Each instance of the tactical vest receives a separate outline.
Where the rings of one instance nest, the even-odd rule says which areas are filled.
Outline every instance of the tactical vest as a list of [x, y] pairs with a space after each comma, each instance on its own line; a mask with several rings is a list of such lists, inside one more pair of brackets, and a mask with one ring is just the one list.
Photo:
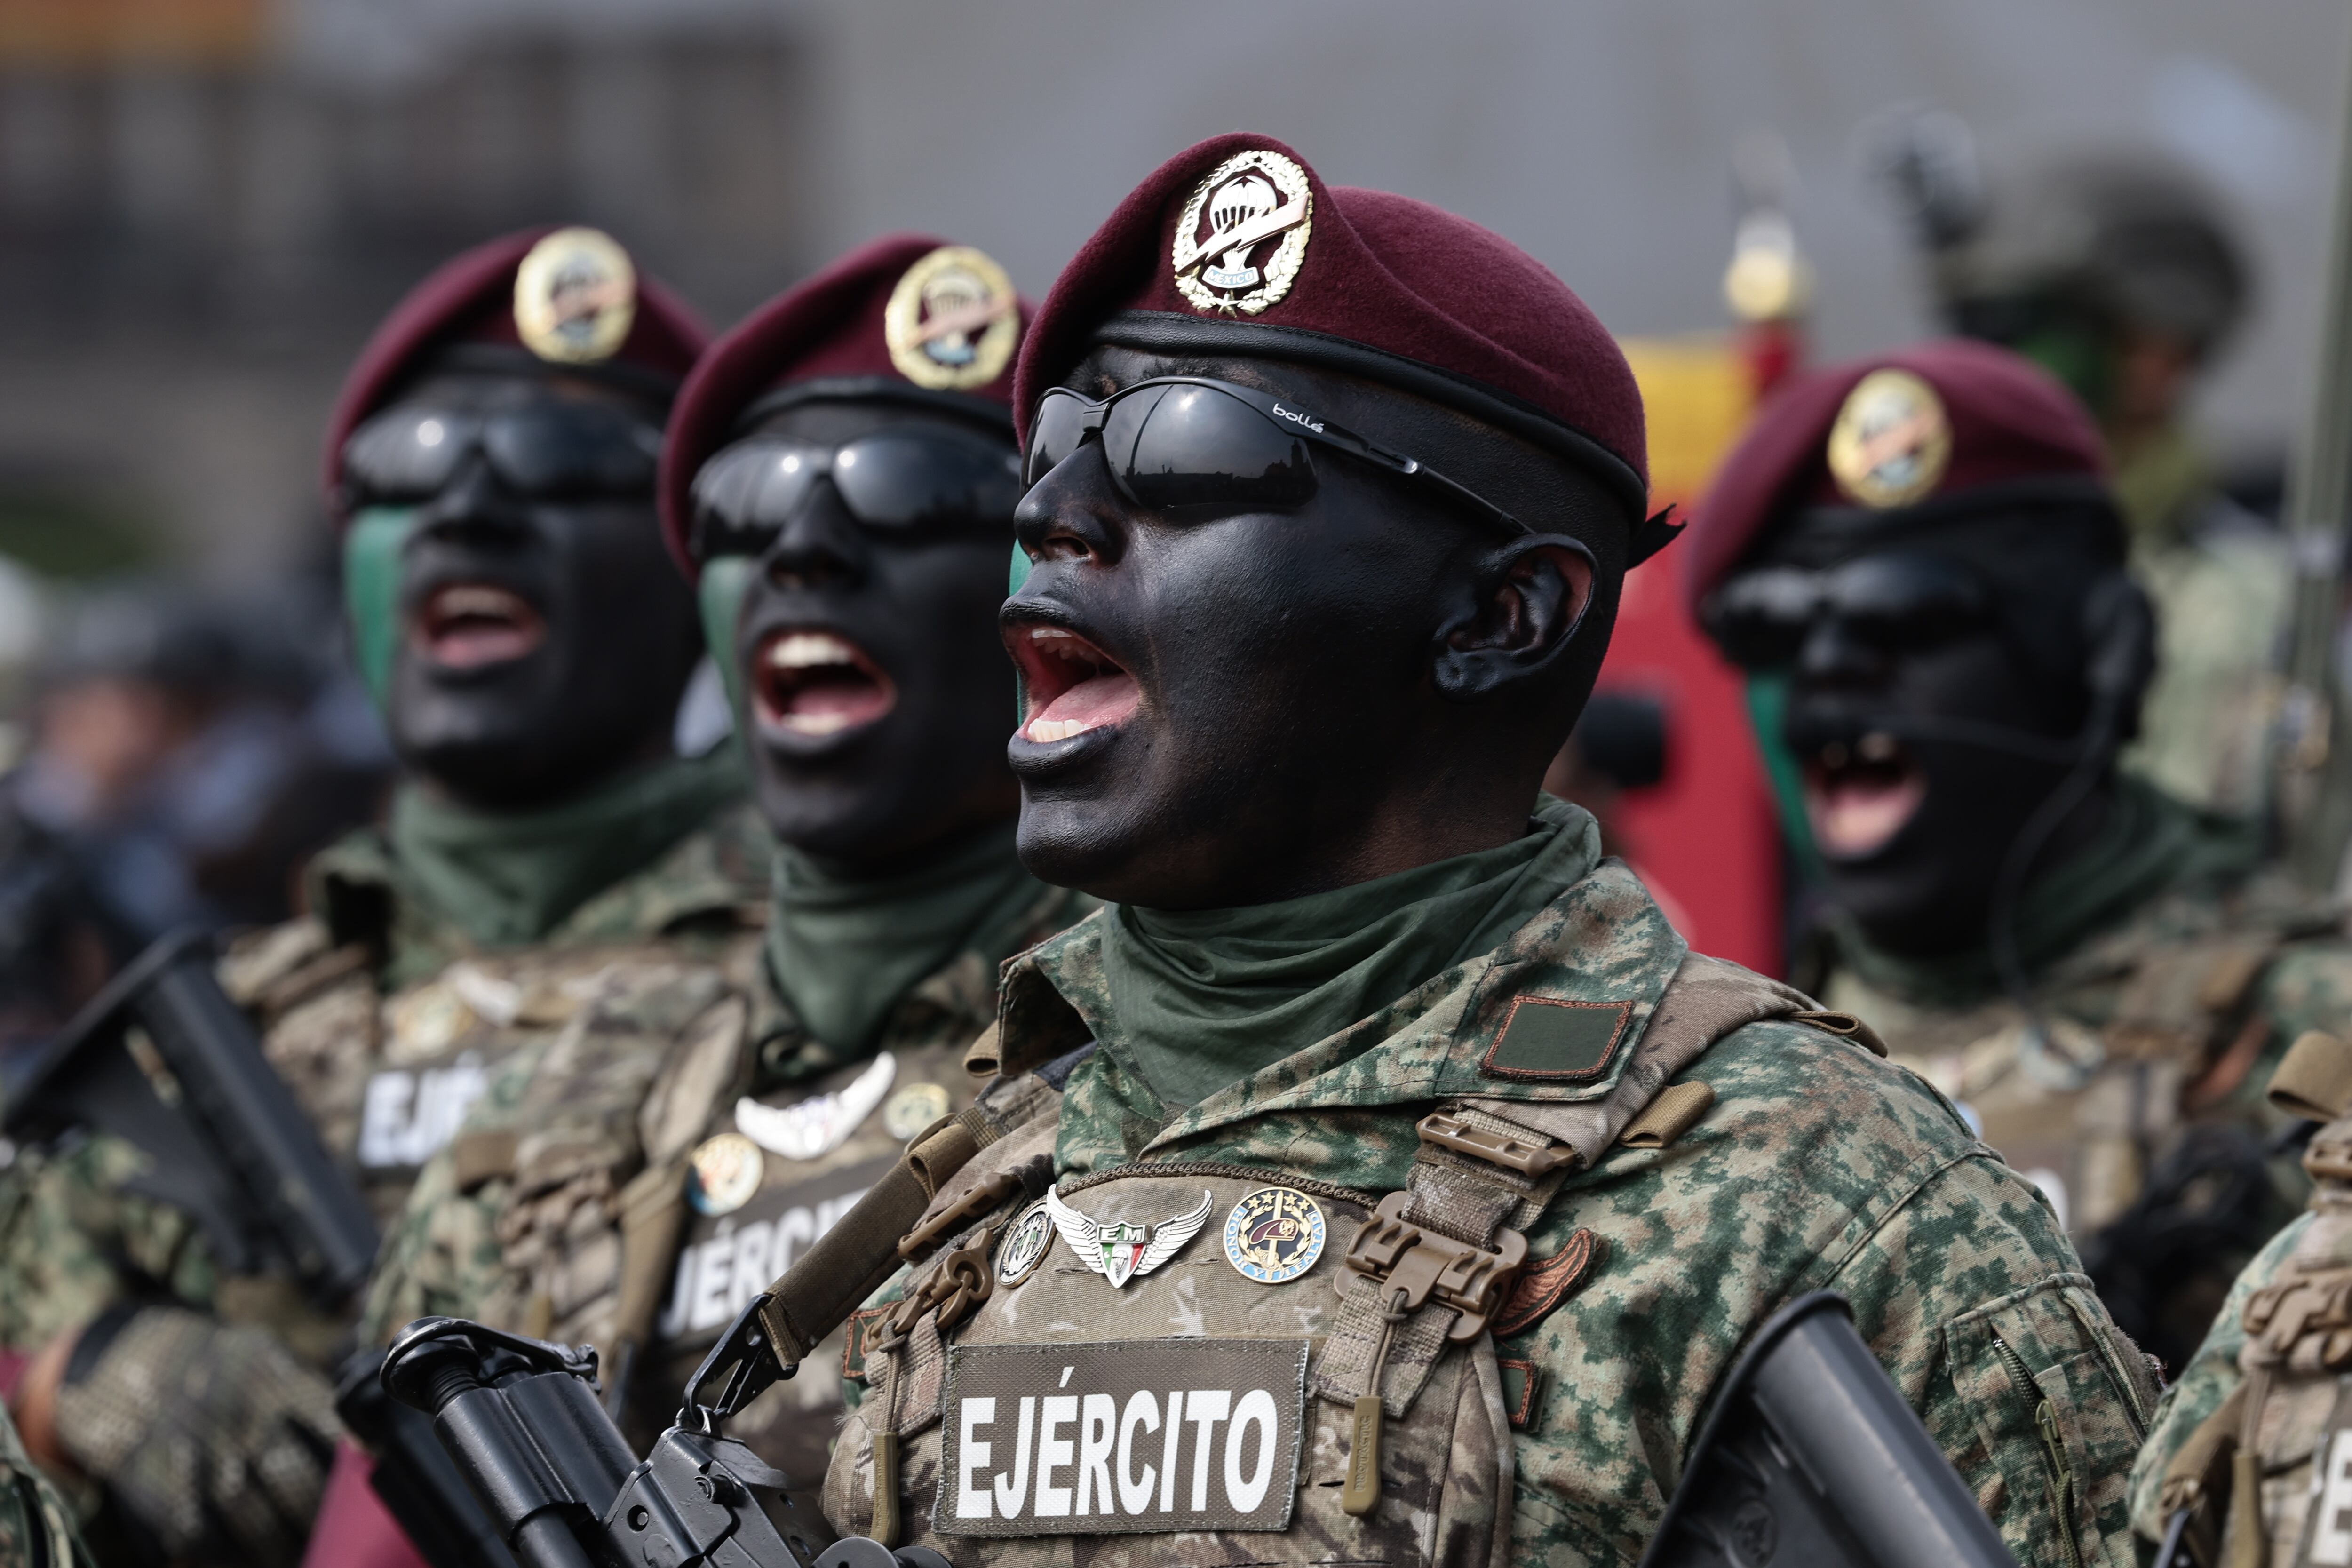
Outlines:
[[1827, 989], [1831, 1004], [1873, 1017], [1901, 1063], [1919, 1072], [1955, 1102], [2007, 1163], [2043, 1190], [2072, 1235], [2086, 1237], [2118, 1218], [2141, 1194], [2150, 1170], [2189, 1122], [2204, 1118], [2230, 1100], [2273, 1040], [2270, 1022], [2255, 1004], [2259, 982], [2285, 945], [2314, 924], [2333, 930], [2330, 911], [2305, 919], [2286, 918], [2175, 939], [2133, 951], [2086, 954], [2057, 995], [2043, 997], [2045, 1033], [2036, 1034], [2006, 1000], [1953, 1014], [1910, 1008], [1889, 998], [1864, 999], [1858, 984], [1841, 977]]
[[2316, 1032], [2301, 1037], [2282, 1062], [2268, 1091], [2273, 1103], [2292, 1114], [2332, 1118], [2312, 1139], [2303, 1161], [2315, 1185], [2308, 1205], [2313, 1217], [2275, 1276], [2246, 1297], [2239, 1384], [2173, 1458], [2163, 1482], [2161, 1509], [2168, 1521], [2181, 1509], [2200, 1509], [2190, 1527], [2203, 1537], [2200, 1560], [2237, 1568], [2345, 1568], [2352, 1563], [2352, 1046]]
[[[1657, 1147], [1682, 1136], [1714, 1103], [1711, 1089], [1666, 1081], [1735, 1028], [1767, 1018], [1800, 1019], [1875, 1044], [1856, 1019], [1821, 1013], [1800, 993], [1717, 961], [1691, 955], [1664, 993], [1614, 1089], [1595, 1100], [1539, 1102], [1486, 1096], [1445, 1100], [1419, 1121], [1420, 1149], [1404, 1191], [1363, 1192], [1277, 1169], [1149, 1160], [1051, 1184], [1059, 1100], [1045, 1096], [1034, 1121], [996, 1136], [937, 1191], [898, 1250], [918, 1262], [901, 1300], [856, 1315], [848, 1355], [871, 1385], [843, 1427], [824, 1481], [824, 1513], [836, 1531], [931, 1546], [961, 1564], [1032, 1564], [1110, 1551], [1124, 1563], [1365, 1562], [1499, 1564], [1509, 1560], [1514, 1405], [1533, 1391], [1498, 1360], [1493, 1337], [1542, 1295], [1547, 1280], [1529, 1271], [1526, 1233], [1565, 1182], [1618, 1142]], [[806, 1343], [810, 1301], [824, 1283], [785, 1277], [768, 1326], [774, 1343]]]

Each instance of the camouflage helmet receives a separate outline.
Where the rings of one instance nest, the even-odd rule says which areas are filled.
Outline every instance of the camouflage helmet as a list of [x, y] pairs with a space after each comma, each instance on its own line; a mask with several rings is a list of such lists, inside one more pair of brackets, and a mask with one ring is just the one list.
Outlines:
[[2242, 315], [2250, 290], [2249, 266], [2221, 198], [2186, 168], [2146, 152], [2110, 152], [2058, 159], [1994, 189], [1974, 223], [1936, 260], [1936, 284], [1944, 310], [1957, 331], [2009, 343], [2032, 328], [2017, 315], [2053, 309], [2070, 310], [2112, 329], [2137, 329], [2174, 338], [2201, 361], [2218, 349]]

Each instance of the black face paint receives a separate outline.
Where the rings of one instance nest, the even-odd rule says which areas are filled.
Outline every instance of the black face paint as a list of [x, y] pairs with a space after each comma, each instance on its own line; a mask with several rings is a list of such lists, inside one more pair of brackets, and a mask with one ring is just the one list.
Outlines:
[[[679, 697], [699, 649], [692, 596], [664, 552], [649, 482], [639, 483], [634, 459], [617, 484], [580, 479], [523, 490], [495, 452], [471, 451], [420, 506], [401, 555], [399, 607], [401, 634], [392, 666], [388, 727], [404, 764], [467, 803], [496, 810], [556, 803], [666, 749]], [[422, 383], [388, 413], [421, 410], [447, 415], [452, 430], [473, 419], [515, 414], [558, 423], [577, 405], [597, 430], [657, 429], [661, 413], [612, 391], [576, 382], [492, 375], [449, 375]]]
[[[1780, 629], [1791, 659], [1782, 736], [1803, 771], [1803, 800], [1833, 905], [1853, 917], [1873, 941], [1893, 952], [1926, 956], [1970, 949], [1983, 942], [1995, 881], [2020, 830], [2071, 769], [2086, 712], [2079, 629], [2082, 602], [2099, 568], [2089, 553], [1984, 519], [1970, 526], [1964, 554], [1916, 538], [1889, 538], [1880, 550], [1845, 541], [1824, 570], [1822, 541], [1799, 526], [1725, 585], [1709, 605], [1711, 630], [1739, 630], [1739, 605], [1792, 604], [1809, 582], [1815, 595], [1799, 630]], [[1760, 651], [1774, 616], [1759, 613], [1723, 646]], [[2037, 636], [2021, 641], [2011, 624], [2029, 597]]]
[[[1097, 441], [1086, 441], [1039, 479], [1015, 513], [1018, 540], [1035, 564], [1003, 616], [1004, 639], [1024, 670], [1027, 710], [1008, 751], [1024, 792], [1019, 851], [1036, 876], [1120, 901], [1173, 910], [1262, 902], [1363, 879], [1361, 835], [1410, 777], [1439, 795], [1448, 749], [1493, 717], [1463, 698], [1482, 673], [1439, 679], [1448, 632], [1478, 615], [1478, 563], [1508, 534], [1341, 453], [1312, 452], [1316, 484], [1296, 504], [1198, 515], [1152, 511], [1121, 494]], [[1139, 353], [1104, 350], [1071, 384], [1090, 400], [1150, 377], [1200, 373], [1240, 379], [1435, 465], [1547, 532], [1584, 503], [1567, 487], [1464, 438], [1440, 412], [1379, 390], [1272, 363], [1233, 363], [1208, 371]], [[1602, 571], [1593, 616], [1599, 633], [1575, 647], [1596, 666], [1614, 603], [1614, 571]], [[1530, 804], [1543, 760], [1534, 759], [1526, 784]]]
[[[1015, 679], [996, 637], [995, 616], [1003, 597], [1010, 517], [928, 516], [861, 523], [830, 476], [807, 487], [764, 542], [735, 625], [735, 656], [745, 680], [754, 788], [762, 814], [781, 838], [812, 854], [878, 868], [1014, 810], [1016, 795], [1002, 749]], [[961, 452], [992, 439], [1011, 457], [1009, 438], [984, 436], [978, 425], [880, 405], [803, 404], [763, 423], [749, 440], [782, 437], [835, 452], [867, 436], [936, 439]]]

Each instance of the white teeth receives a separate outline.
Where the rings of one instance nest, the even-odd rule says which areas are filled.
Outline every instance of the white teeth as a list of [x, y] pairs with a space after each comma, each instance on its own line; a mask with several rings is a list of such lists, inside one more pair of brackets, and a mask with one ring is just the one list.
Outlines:
[[1037, 626], [1031, 629], [1030, 635], [1034, 642], [1045, 642], [1049, 640], [1071, 638], [1075, 635], [1060, 628], [1043, 626]]
[[787, 635], [771, 646], [766, 660], [770, 667], [785, 669], [798, 669], [822, 666], [856, 665], [855, 649], [840, 638], [824, 633], [795, 632]]
[[504, 590], [483, 585], [459, 584], [439, 590], [433, 600], [436, 612], [445, 617], [467, 615], [511, 616], [520, 603], [517, 596]]
[[1047, 743], [1063, 740], [1086, 732], [1098, 726], [1083, 720], [1040, 720], [1030, 722], [1025, 731], [1025, 738], [1035, 743]]
[[782, 727], [794, 733], [810, 736], [828, 735], [850, 727], [854, 721], [847, 715], [836, 712], [810, 713], [791, 713], [778, 716]]

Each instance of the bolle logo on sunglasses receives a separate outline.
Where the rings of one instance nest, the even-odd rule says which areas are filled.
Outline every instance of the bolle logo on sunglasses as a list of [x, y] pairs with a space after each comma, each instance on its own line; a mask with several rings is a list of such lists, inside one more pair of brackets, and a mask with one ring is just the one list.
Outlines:
[[1274, 416], [1293, 422], [1314, 433], [1320, 434], [1326, 429], [1324, 424], [1305, 414], [1286, 408], [1277, 402], [1273, 405], [1272, 412]]

